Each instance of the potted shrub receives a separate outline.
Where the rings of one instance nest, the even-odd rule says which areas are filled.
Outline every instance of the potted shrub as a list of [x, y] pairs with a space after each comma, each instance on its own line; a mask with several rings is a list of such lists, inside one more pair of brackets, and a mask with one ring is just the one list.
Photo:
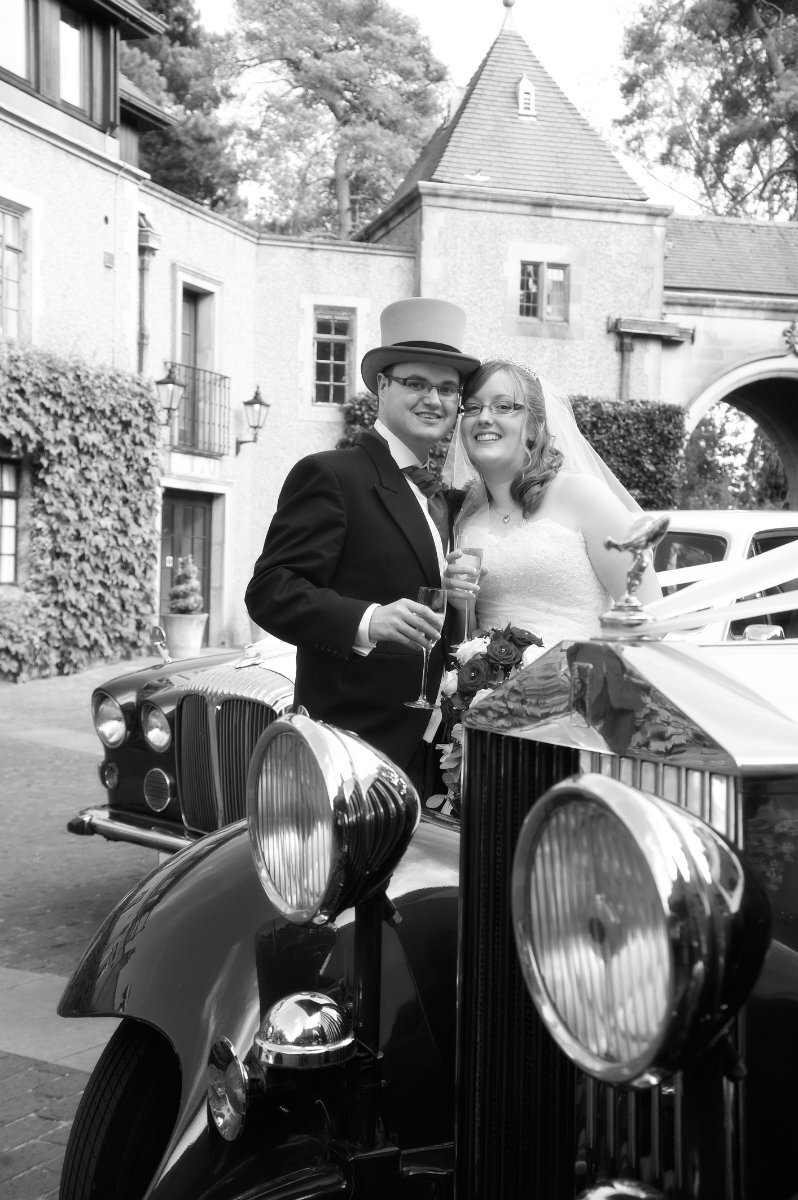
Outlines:
[[174, 657], [189, 657], [197, 655], [200, 651], [208, 613], [202, 611], [203, 599], [199, 578], [199, 572], [191, 554], [178, 559], [178, 568], [173, 578], [168, 598], [169, 611], [161, 616], [169, 650]]

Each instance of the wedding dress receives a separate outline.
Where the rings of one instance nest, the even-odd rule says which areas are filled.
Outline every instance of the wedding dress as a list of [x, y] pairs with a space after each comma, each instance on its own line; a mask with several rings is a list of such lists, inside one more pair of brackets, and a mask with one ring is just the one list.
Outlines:
[[476, 606], [477, 627], [482, 628], [502, 628], [509, 622], [541, 637], [546, 651], [564, 639], [591, 637], [600, 633], [599, 616], [612, 606], [612, 599], [593, 569], [582, 534], [546, 517], [523, 522], [504, 536], [496, 536], [486, 529], [478, 530], [483, 550], [483, 574]]

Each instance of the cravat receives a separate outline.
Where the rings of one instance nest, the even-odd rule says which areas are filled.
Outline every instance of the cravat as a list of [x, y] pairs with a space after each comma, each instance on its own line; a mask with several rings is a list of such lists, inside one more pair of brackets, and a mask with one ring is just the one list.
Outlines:
[[449, 537], [449, 516], [443, 486], [438, 478], [426, 468], [418, 465], [403, 468], [403, 472], [419, 489], [427, 499], [429, 513], [439, 533], [443, 549], [445, 554], [448, 547]]

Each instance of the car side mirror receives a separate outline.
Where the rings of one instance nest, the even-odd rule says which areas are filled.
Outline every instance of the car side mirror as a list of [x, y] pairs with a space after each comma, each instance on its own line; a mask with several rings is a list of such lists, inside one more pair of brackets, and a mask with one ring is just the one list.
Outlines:
[[744, 640], [759, 642], [774, 640], [784, 640], [785, 636], [783, 628], [779, 625], [771, 624], [751, 624], [746, 627], [744, 631]]

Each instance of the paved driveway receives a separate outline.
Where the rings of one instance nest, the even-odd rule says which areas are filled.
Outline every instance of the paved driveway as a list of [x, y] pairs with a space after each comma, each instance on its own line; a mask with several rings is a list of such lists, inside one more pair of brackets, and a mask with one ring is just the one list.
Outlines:
[[5, 1200], [46, 1200], [56, 1197], [65, 1144], [78, 1101], [93, 1066], [116, 1022], [112, 1020], [64, 1020], [54, 1010], [66, 981], [105, 914], [157, 862], [154, 851], [67, 834], [66, 822], [79, 808], [102, 799], [96, 768], [101, 749], [90, 721], [89, 702], [92, 687], [110, 677], [154, 660], [147, 659], [132, 663], [97, 667], [76, 676], [0, 685], [0, 1065], [0, 1195]]

